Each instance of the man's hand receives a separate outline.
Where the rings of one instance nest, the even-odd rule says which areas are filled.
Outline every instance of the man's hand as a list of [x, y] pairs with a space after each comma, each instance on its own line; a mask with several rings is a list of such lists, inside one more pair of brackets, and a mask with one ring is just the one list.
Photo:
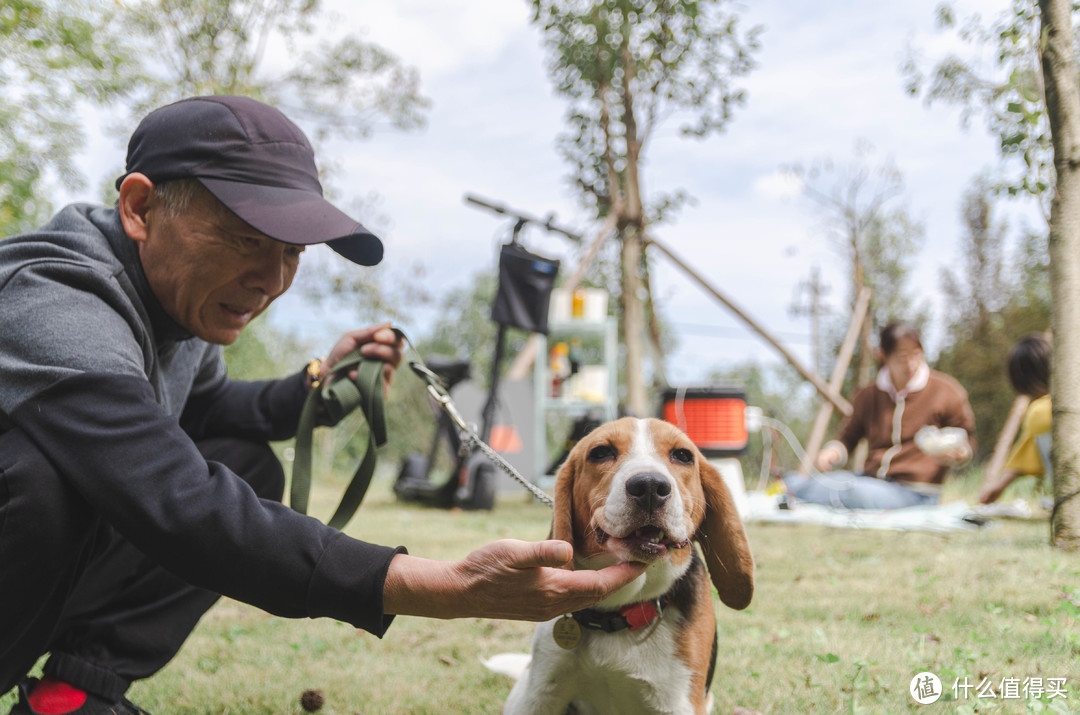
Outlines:
[[841, 443], [833, 441], [828, 443], [822, 447], [815, 461], [815, 466], [819, 472], [826, 472], [834, 469], [847, 459], [846, 451]]
[[622, 563], [596, 571], [573, 571], [563, 569], [572, 559], [572, 547], [564, 541], [529, 542], [513, 540], [502, 540], [485, 545], [458, 562], [435, 561], [399, 554], [391, 562], [384, 588], [384, 609], [385, 613], [442, 618], [474, 617], [537, 621], [543, 621], [594, 605], [642, 574], [647, 566], [639, 563]]
[[[349, 332], [339, 339], [322, 363], [319, 376], [320, 381], [331, 373], [334, 365], [346, 355], [359, 347], [362, 354], [366, 357], [382, 360], [385, 364], [383, 374], [384, 392], [388, 393], [394, 374], [402, 359], [402, 341], [392, 329], [390, 323], [385, 323]], [[356, 380], [356, 370], [351, 370], [350, 379]]]

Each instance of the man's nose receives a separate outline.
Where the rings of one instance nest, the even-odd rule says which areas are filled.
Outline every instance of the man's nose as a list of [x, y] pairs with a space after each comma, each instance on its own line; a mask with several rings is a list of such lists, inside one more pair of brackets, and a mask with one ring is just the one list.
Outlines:
[[259, 255], [250, 268], [248, 275], [247, 287], [254, 288], [270, 296], [275, 296], [281, 293], [288, 285], [289, 268], [286, 262], [283, 252], [278, 250], [268, 250]]

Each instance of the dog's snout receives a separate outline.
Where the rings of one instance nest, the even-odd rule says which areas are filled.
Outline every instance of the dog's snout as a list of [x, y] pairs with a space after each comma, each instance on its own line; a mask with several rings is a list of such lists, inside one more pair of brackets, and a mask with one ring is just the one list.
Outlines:
[[646, 511], [651, 511], [663, 505], [671, 495], [672, 487], [668, 479], [657, 473], [642, 473], [632, 476], [626, 483], [626, 492], [633, 502]]

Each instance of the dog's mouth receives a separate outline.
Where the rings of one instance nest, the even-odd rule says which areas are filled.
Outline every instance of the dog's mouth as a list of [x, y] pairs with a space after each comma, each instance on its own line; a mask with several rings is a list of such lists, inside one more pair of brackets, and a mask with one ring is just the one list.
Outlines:
[[627, 549], [636, 560], [651, 561], [663, 558], [671, 550], [686, 548], [690, 543], [689, 539], [677, 540], [673, 539], [660, 527], [650, 525], [639, 528], [622, 537], [614, 537], [598, 527], [595, 527], [596, 541], [602, 546], [611, 539]]

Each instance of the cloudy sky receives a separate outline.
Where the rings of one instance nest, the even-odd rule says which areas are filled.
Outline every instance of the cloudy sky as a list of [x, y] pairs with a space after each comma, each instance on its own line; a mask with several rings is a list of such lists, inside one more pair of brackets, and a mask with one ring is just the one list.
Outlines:
[[[811, 205], [783, 180], [782, 167], [823, 157], [851, 159], [858, 139], [874, 145], [876, 161], [893, 160], [904, 174], [908, 210], [927, 227], [924, 248], [916, 260], [915, 282], [938, 308], [939, 268], [956, 260], [960, 199], [973, 176], [996, 161], [995, 142], [977, 120], [965, 132], [954, 107], [925, 104], [906, 95], [899, 67], [909, 44], [934, 57], [956, 42], [934, 29], [935, 0], [892, 3], [825, 2], [809, 4], [759, 0], [744, 9], [744, 24], [763, 26], [758, 68], [742, 81], [749, 98], [725, 133], [703, 141], [680, 139], [671, 127], [650, 148], [643, 181], [646, 191], [686, 189], [697, 201], [656, 233], [755, 318], [778, 334], [798, 356], [809, 362], [808, 318], [789, 315], [796, 287], [818, 265], [835, 309], [845, 300], [845, 277]], [[553, 149], [566, 105], [551, 92], [538, 33], [528, 25], [527, 4], [502, 0], [399, 0], [395, 3], [353, 2], [346, 17], [421, 71], [424, 90], [433, 101], [427, 130], [413, 134], [384, 135], [352, 148], [344, 163], [359, 187], [380, 192], [389, 257], [428, 257], [432, 285], [458, 284], [493, 263], [506, 224], [462, 201], [466, 192], [488, 197], [539, 216], [555, 211], [559, 221], [592, 233], [565, 181], [567, 167]], [[673, 379], [693, 381], [712, 366], [752, 357], [775, 360], [774, 351], [658, 255], [656, 288], [680, 334], [679, 350], [668, 365]], [[532, 247], [575, 258], [564, 241], [536, 232], [526, 236]], [[974, 12], [994, 18], [1006, 4], [998, 0], [960, 4], [962, 17]], [[1002, 208], [1014, 226], [1039, 220], [1032, 210], [1016, 204]]]
[[[960, 126], [958, 109], [924, 103], [906, 96], [899, 67], [908, 43], [934, 57], [955, 41], [934, 31], [935, 0], [877, 3], [829, 0], [812, 4], [757, 0], [743, 10], [743, 24], [764, 26], [757, 68], [741, 82], [749, 98], [725, 132], [703, 141], [680, 139], [671, 127], [649, 147], [643, 182], [646, 192], [685, 189], [696, 201], [655, 233], [809, 364], [809, 322], [789, 313], [797, 285], [817, 266], [831, 291], [827, 299], [838, 310], [846, 299], [844, 274], [811, 205], [783, 179], [782, 167], [826, 157], [851, 159], [857, 140], [875, 146], [875, 160], [893, 160], [905, 176], [905, 201], [913, 217], [925, 223], [925, 247], [916, 258], [915, 284], [933, 301], [939, 318], [939, 269], [958, 258], [959, 201], [974, 175], [996, 162], [996, 145], [977, 119], [966, 132]], [[538, 32], [528, 25], [528, 4], [519, 0], [333, 0], [327, 8], [341, 15], [336, 26], [360, 31], [420, 70], [424, 92], [433, 102], [426, 129], [411, 133], [382, 133], [367, 141], [327, 146], [344, 168], [334, 183], [344, 196], [378, 194], [378, 225], [392, 265], [422, 261], [435, 290], [466, 284], [477, 271], [493, 267], [508, 224], [465, 203], [464, 194], [473, 193], [541, 217], [554, 212], [558, 221], [590, 235], [595, 229], [577, 207], [566, 180], [567, 167], [553, 148], [566, 105], [551, 92]], [[748, 359], [777, 360], [774, 351], [658, 255], [654, 286], [679, 334], [679, 348], [667, 367], [674, 383], [694, 383], [713, 367]], [[525, 235], [530, 248], [577, 263], [575, 251], [559, 238], [536, 232]], [[960, 2], [961, 16], [975, 12], [994, 18], [1005, 6], [1003, 0]], [[1032, 209], [1016, 203], [1001, 208], [1014, 228], [1039, 221]], [[276, 319], [288, 322], [295, 313], [287, 302]], [[926, 335], [931, 349], [939, 338], [939, 323]]]

